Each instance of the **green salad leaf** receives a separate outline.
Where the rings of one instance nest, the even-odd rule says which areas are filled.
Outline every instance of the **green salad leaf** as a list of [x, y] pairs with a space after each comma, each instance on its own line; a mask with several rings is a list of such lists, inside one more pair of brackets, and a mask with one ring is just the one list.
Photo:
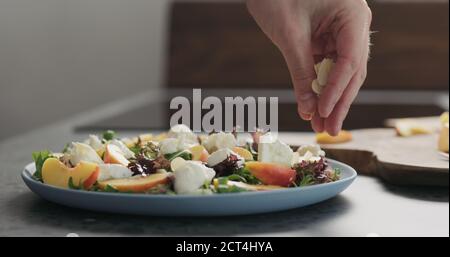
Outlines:
[[233, 172], [233, 174], [229, 175], [228, 178], [229, 180], [236, 181], [244, 182], [244, 183], [256, 185], [254, 184], [262, 184], [260, 180], [255, 177], [249, 170], [244, 167]]
[[106, 192], [110, 192], [115, 193], [120, 192], [112, 186], [108, 184], [103, 191]]
[[108, 131], [104, 131], [102, 135], [103, 139], [107, 141], [113, 140], [116, 136], [116, 132], [112, 130], [106, 130]]
[[299, 186], [301, 187], [313, 185], [315, 184], [314, 178], [313, 176], [308, 174], [309, 175], [305, 175], [303, 179], [300, 182]]
[[62, 153], [68, 153], [69, 149], [71, 145], [71, 143], [66, 143], [66, 144], [63, 149]]
[[33, 177], [37, 180], [42, 182], [42, 168], [45, 161], [49, 158], [53, 157], [51, 152], [46, 150], [45, 151], [35, 152], [32, 155], [36, 167], [36, 171], [33, 175]]
[[179, 157], [183, 158], [185, 160], [192, 160], [192, 154], [190, 152], [183, 150], [182, 151], [174, 152], [175, 153], [165, 154], [164, 156], [167, 160], [171, 161], [176, 158]]
[[247, 190], [239, 187], [235, 185], [230, 185], [228, 184], [229, 178], [227, 177], [221, 177], [217, 178], [218, 181], [218, 185], [214, 190], [215, 193], [220, 193], [218, 194], [225, 193], [236, 193], [249, 191]]
[[252, 155], [254, 160], [258, 160], [258, 152], [254, 150], [253, 145], [252, 143], [248, 142], [246, 143], [244, 148], [249, 151]]
[[70, 189], [79, 190], [84, 190], [83, 183], [80, 181], [78, 186], [75, 185], [73, 181], [73, 179], [74, 178], [70, 177], [68, 182], [68, 186]]
[[216, 189], [216, 193], [220, 193], [218, 194], [225, 193], [236, 193], [245, 192], [249, 191], [243, 188], [238, 187], [234, 185], [230, 185], [232, 186], [220, 186]]

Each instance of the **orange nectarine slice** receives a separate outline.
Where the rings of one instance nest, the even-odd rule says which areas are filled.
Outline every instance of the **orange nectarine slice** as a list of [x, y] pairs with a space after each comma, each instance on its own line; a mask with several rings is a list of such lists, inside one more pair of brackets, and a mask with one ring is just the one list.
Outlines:
[[245, 167], [258, 179], [265, 185], [272, 185], [286, 187], [290, 186], [295, 181], [296, 177], [296, 171], [286, 166], [273, 163], [268, 163], [253, 161], [249, 161], [251, 162], [246, 162]]
[[104, 155], [104, 161], [105, 163], [116, 164], [120, 164], [126, 166], [128, 166], [129, 162], [124, 156], [122, 152], [118, 146], [110, 144], [109, 143], [106, 147], [106, 149]]
[[241, 147], [234, 147], [233, 146], [232, 151], [236, 153], [243, 158], [244, 158], [245, 161], [254, 161], [252, 153], [246, 149]]
[[85, 162], [80, 162], [76, 167], [72, 168], [67, 167], [66, 165], [55, 158], [48, 158], [45, 162], [42, 168], [42, 178], [44, 183], [47, 184], [64, 188], [68, 188], [69, 182], [70, 177], [74, 185], [75, 186], [79, 187], [83, 186], [83, 188], [88, 189], [96, 182], [99, 175], [99, 167], [97, 164]]
[[190, 148], [189, 147], [189, 151], [192, 155], [192, 160], [197, 161], [207, 162], [209, 155], [208, 151], [206, 150], [204, 146], [200, 145], [197, 145]]
[[122, 179], [114, 179], [110, 180], [102, 181], [98, 183], [99, 187], [103, 190], [109, 185], [120, 192], [130, 192], [141, 193], [145, 192], [154, 187], [161, 184], [166, 184], [170, 181], [168, 173], [158, 173], [147, 176], [136, 176], [128, 178]]
[[348, 131], [343, 130], [339, 132], [337, 136], [332, 136], [325, 132], [321, 133], [318, 133], [316, 136], [316, 142], [319, 144], [336, 144], [348, 142], [352, 140], [352, 134]]

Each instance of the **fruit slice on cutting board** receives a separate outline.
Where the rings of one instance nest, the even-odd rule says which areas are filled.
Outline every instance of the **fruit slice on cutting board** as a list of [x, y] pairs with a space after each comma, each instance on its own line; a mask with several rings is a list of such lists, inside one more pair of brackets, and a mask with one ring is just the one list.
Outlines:
[[249, 161], [251, 162], [246, 162], [245, 167], [247, 169], [258, 179], [265, 185], [273, 185], [277, 186], [286, 187], [290, 186], [295, 181], [296, 177], [296, 171], [286, 166], [278, 164], [253, 161]]
[[449, 153], [449, 122], [442, 127], [439, 137], [438, 146], [439, 151], [446, 152], [444, 153]]
[[85, 189], [89, 189], [96, 182], [99, 175], [99, 167], [97, 164], [86, 162], [80, 162], [76, 167], [72, 168], [67, 167], [66, 165], [55, 158], [48, 158], [45, 162], [42, 168], [42, 178], [44, 183], [55, 186], [65, 188], [69, 188], [69, 180], [71, 179], [74, 186], [81, 187]]
[[246, 149], [241, 147], [235, 147], [231, 150], [236, 153], [243, 158], [244, 158], [245, 161], [254, 161], [252, 153]]
[[206, 150], [204, 146], [200, 145], [197, 145], [190, 148], [189, 147], [189, 151], [192, 155], [192, 160], [197, 161], [207, 162], [209, 155], [208, 151]]
[[432, 131], [424, 126], [413, 120], [406, 119], [404, 120], [398, 121], [395, 126], [396, 131], [398, 136], [405, 137], [406, 137], [417, 135], [430, 134], [433, 132]]
[[98, 182], [98, 186], [104, 191], [106, 187], [109, 186], [120, 192], [128, 192], [143, 193], [156, 186], [169, 183], [170, 179], [168, 173], [157, 173], [152, 175], [144, 176], [135, 176], [130, 178], [120, 179], [115, 179]]
[[348, 142], [352, 140], [352, 134], [348, 131], [343, 130], [339, 132], [337, 136], [332, 136], [325, 132], [321, 133], [318, 133], [316, 136], [316, 142], [319, 144], [336, 144]]
[[120, 164], [126, 166], [128, 166], [129, 162], [124, 156], [124, 155], [118, 146], [110, 144], [109, 143], [106, 147], [105, 153], [104, 156], [104, 162], [107, 163], [116, 164]]

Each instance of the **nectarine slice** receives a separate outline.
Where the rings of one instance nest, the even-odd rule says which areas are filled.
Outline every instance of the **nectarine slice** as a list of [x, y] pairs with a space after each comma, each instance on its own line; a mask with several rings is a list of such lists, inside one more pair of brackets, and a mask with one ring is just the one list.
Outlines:
[[190, 148], [189, 149], [192, 155], [192, 160], [197, 161], [207, 162], [209, 155], [208, 151], [206, 150], [204, 146], [200, 145], [197, 145]]
[[268, 163], [253, 161], [249, 162], [246, 162], [245, 167], [247, 169], [258, 179], [265, 185], [272, 185], [286, 187], [290, 186], [295, 181], [296, 177], [296, 171], [287, 166], [272, 163]]
[[447, 123], [448, 124], [444, 125], [440, 133], [438, 143], [438, 149], [443, 152], [448, 153], [449, 151], [449, 124]]
[[129, 162], [124, 156], [124, 155], [118, 146], [110, 144], [109, 143], [106, 147], [106, 150], [104, 154], [104, 162], [107, 163], [116, 164], [120, 164], [126, 166], [128, 166]]
[[235, 147], [231, 149], [233, 150], [232, 151], [236, 153], [243, 158], [244, 158], [245, 161], [253, 161], [254, 159], [252, 153], [246, 149], [241, 147]]
[[120, 179], [115, 179], [98, 182], [98, 186], [103, 190], [108, 186], [112, 187], [120, 192], [128, 192], [143, 193], [156, 186], [162, 184], [166, 184], [170, 181], [168, 173], [158, 173], [147, 176], [135, 176], [130, 178]]
[[336, 144], [348, 142], [352, 140], [352, 134], [348, 131], [343, 130], [339, 132], [337, 136], [332, 136], [325, 132], [321, 133], [318, 133], [316, 136], [316, 142], [319, 144]]
[[80, 162], [76, 167], [72, 168], [67, 167], [66, 165], [55, 158], [48, 158], [45, 162], [42, 168], [42, 178], [44, 183], [47, 184], [64, 188], [69, 188], [69, 181], [70, 177], [74, 186], [81, 187], [88, 189], [96, 182], [99, 175], [99, 167], [97, 164], [85, 162]]

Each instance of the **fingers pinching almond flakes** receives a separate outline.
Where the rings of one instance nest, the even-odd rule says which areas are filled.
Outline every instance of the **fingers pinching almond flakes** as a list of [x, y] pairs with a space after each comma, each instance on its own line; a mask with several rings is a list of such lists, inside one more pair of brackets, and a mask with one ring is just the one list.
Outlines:
[[324, 58], [321, 62], [314, 65], [314, 67], [317, 77], [317, 79], [312, 82], [312, 89], [316, 94], [320, 95], [327, 84], [329, 75], [335, 63], [334, 63], [333, 59], [328, 58]]

